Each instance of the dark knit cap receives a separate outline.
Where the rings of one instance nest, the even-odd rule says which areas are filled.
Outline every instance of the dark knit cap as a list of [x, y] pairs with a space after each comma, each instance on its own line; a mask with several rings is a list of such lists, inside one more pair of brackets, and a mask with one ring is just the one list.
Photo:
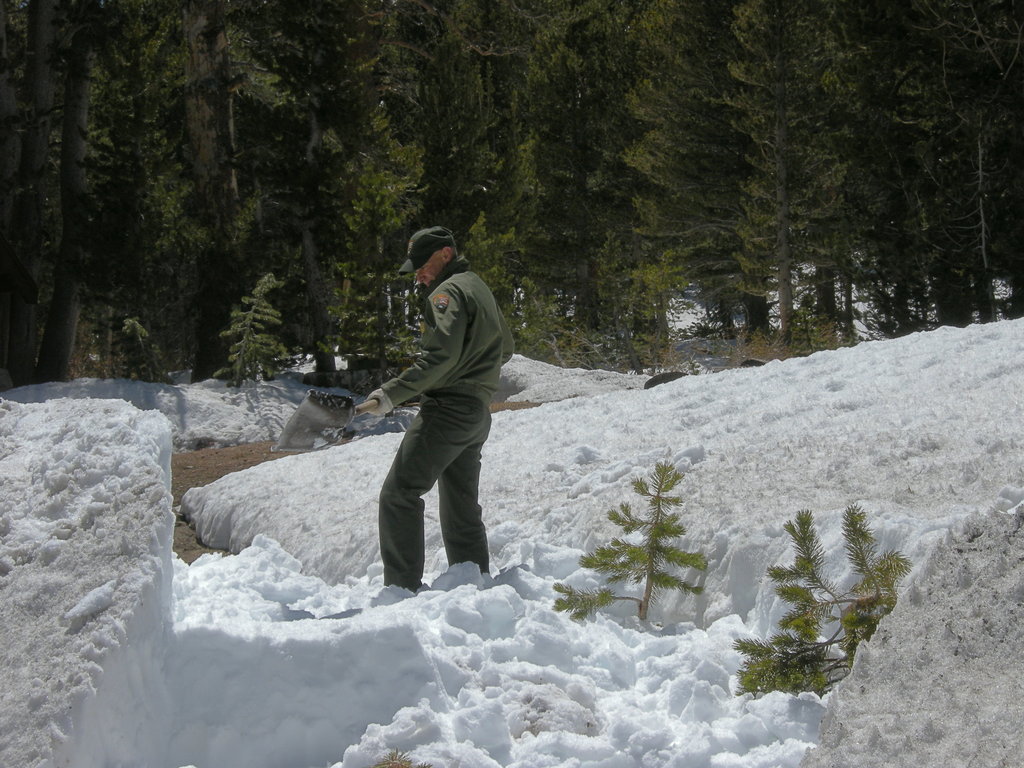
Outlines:
[[400, 269], [400, 273], [416, 272], [429, 260], [433, 253], [447, 246], [455, 249], [455, 242], [453, 232], [443, 227], [436, 226], [420, 230], [413, 234], [408, 243], [407, 252], [407, 259]]

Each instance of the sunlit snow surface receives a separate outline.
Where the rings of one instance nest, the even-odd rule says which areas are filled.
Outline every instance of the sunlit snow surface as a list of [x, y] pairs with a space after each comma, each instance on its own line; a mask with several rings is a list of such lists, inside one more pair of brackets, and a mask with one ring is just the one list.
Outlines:
[[[205, 384], [149, 390], [135, 383], [96, 381], [14, 390], [0, 406], [0, 470], [5, 506], [0, 524], [0, 581], [5, 679], [0, 688], [0, 766], [368, 767], [394, 748], [439, 767], [598, 768], [796, 766], [814, 744], [828, 703], [822, 747], [808, 753], [808, 766], [1000, 765], [1021, 751], [1023, 545], [1018, 542], [1024, 481], [1020, 371], [1024, 369], [1024, 322], [1002, 323], [912, 336], [750, 369], [684, 378], [646, 391], [641, 377], [556, 369], [518, 357], [504, 371], [504, 397], [547, 403], [534, 409], [497, 413], [485, 452], [481, 494], [492, 550], [492, 576], [482, 577], [466, 565], [448, 569], [440, 546], [433, 493], [427, 499], [428, 590], [416, 595], [382, 586], [376, 546], [376, 496], [411, 410], [388, 420], [362, 419], [353, 443], [279, 459], [190, 492], [182, 505], [206, 538], [240, 554], [169, 565], [168, 445], [231, 444], [244, 434], [270, 440], [305, 391], [295, 379], [234, 391]], [[784, 609], [763, 577], [768, 566], [791, 558], [781, 525], [802, 508], [813, 510], [837, 580], [846, 578], [839, 525], [845, 506], [860, 503], [884, 547], [899, 547], [916, 565], [899, 606], [862, 653], [851, 680], [829, 697], [735, 696], [736, 637], [768, 635]], [[644, 624], [625, 605], [580, 624], [551, 609], [555, 582], [595, 587], [596, 574], [578, 568], [579, 555], [619, 533], [604, 514], [634, 497], [629, 484], [662, 459], [683, 470], [684, 548], [705, 552], [710, 562], [701, 598], [665, 596]], [[165, 412], [169, 421], [120, 405], [55, 397], [126, 397]]]

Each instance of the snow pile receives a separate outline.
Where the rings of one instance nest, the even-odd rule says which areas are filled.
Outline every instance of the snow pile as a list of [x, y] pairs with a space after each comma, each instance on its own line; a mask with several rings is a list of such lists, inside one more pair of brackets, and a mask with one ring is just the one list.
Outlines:
[[822, 732], [822, 749], [809, 753], [803, 768], [828, 768], [883, 765], [889, 768], [919, 768], [923, 766], [1018, 766], [1024, 750], [1024, 667], [1024, 508], [1012, 514], [971, 520], [964, 531], [943, 542], [929, 559], [921, 575], [858, 656], [850, 679], [835, 693]]
[[[358, 424], [360, 440], [322, 451], [280, 458], [187, 493], [182, 505], [206, 537], [239, 553], [171, 564], [168, 477], [171, 435], [204, 433], [225, 444], [250, 428], [281, 391], [267, 385], [223, 393], [214, 432], [189, 413], [203, 388], [154, 389], [171, 422], [116, 401], [74, 399], [82, 389], [53, 387], [47, 403], [20, 405], [10, 400], [39, 394], [31, 387], [0, 403], [0, 471], [5, 503], [0, 521], [0, 628], [6, 674], [0, 687], [0, 766], [145, 766], [149, 768], [367, 768], [393, 748], [438, 768], [763, 768], [800, 765], [829, 706], [821, 748], [807, 753], [807, 766], [1001, 764], [1019, 752], [1022, 572], [1020, 521], [1024, 499], [1019, 372], [1024, 366], [1024, 321], [918, 335], [756, 368], [685, 378], [646, 391], [628, 376], [617, 389], [591, 372], [555, 372], [516, 358], [507, 373], [525, 399], [572, 397], [531, 409], [498, 413], [485, 451], [482, 494], [492, 553], [491, 577], [461, 565], [447, 570], [437, 531], [435, 494], [427, 498], [428, 589], [416, 595], [383, 586], [377, 554], [376, 496], [401, 435], [388, 433], [410, 415]], [[896, 612], [862, 650], [852, 680], [831, 696], [735, 696], [736, 637], [768, 635], [784, 610], [764, 576], [768, 566], [792, 558], [782, 524], [803, 507], [812, 510], [836, 580], [845, 581], [840, 525], [844, 507], [859, 503], [884, 548], [899, 548], [916, 566]], [[597, 586], [596, 574], [579, 568], [580, 555], [620, 532], [604, 516], [622, 502], [638, 503], [629, 483], [661, 459], [684, 471], [682, 519], [689, 529], [683, 548], [704, 551], [710, 562], [702, 598], [665, 596], [642, 625], [624, 603], [581, 625], [552, 610], [554, 583]]]
[[26, 403], [43, 403], [59, 398], [116, 398], [130, 403], [140, 410], [160, 412], [170, 421], [175, 452], [276, 440], [286, 422], [309, 389], [301, 381], [301, 374], [286, 374], [273, 381], [258, 384], [246, 383], [237, 388], [229, 387], [223, 382], [212, 380], [178, 386], [153, 384], [130, 380], [79, 379], [68, 383], [50, 383], [23, 387], [3, 393], [5, 399]]
[[171, 597], [170, 429], [166, 419], [156, 412], [143, 413], [121, 401], [82, 400], [23, 406], [0, 401], [0, 485], [4, 493], [0, 516], [0, 660], [4, 680], [0, 688], [0, 766], [60, 765], [97, 766], [133, 760], [141, 751], [161, 742], [167, 713], [163, 667]]
[[[366, 768], [391, 749], [409, 750], [436, 766], [472, 765], [480, 768], [575, 765], [701, 765], [719, 751], [740, 755], [758, 746], [792, 765], [812, 742], [824, 707], [817, 698], [774, 695], [757, 701], [732, 697], [727, 686], [737, 661], [729, 646], [744, 626], [734, 617], [703, 632], [687, 624], [660, 631], [601, 616], [592, 624], [577, 624], [552, 611], [549, 579], [520, 566], [487, 580], [467, 566], [455, 567], [414, 598], [393, 589], [376, 596], [360, 580], [330, 588], [300, 572], [300, 564], [270, 539], [261, 536], [237, 558], [203, 557], [176, 577], [178, 650], [186, 676], [176, 681], [188, 695], [189, 709], [181, 714], [173, 755], [200, 765], [323, 765], [345, 753], [338, 768]], [[574, 572], [576, 552], [546, 547], [543, 560], [565, 572]], [[216, 743], [195, 736], [210, 730], [222, 735]]]
[[[687, 474], [680, 488], [689, 549], [701, 549], [712, 561], [701, 600], [675, 595], [664, 601], [658, 620], [694, 620], [700, 627], [735, 612], [747, 619], [756, 591], [751, 588], [787, 550], [782, 524], [802, 509], [810, 509], [823, 526], [823, 544], [839, 548], [841, 512], [853, 502], [861, 505], [886, 548], [899, 548], [917, 564], [944, 532], [973, 511], [990, 509], [1006, 484], [1020, 486], [1022, 445], [1018, 372], [1024, 364], [1022, 321], [955, 330], [949, 329], [707, 376], [686, 377], [651, 389], [620, 390], [496, 414], [485, 450], [480, 493], [490, 527], [504, 522], [517, 528], [507, 552], [492, 546], [492, 564], [500, 568], [523, 562], [519, 542], [552, 542], [586, 552], [619, 533], [604, 515], [623, 502], [632, 502], [631, 480], [664, 459]], [[401, 436], [392, 434], [260, 465], [185, 494], [181, 510], [194, 521], [203, 541], [239, 552], [260, 532], [301, 558], [306, 571], [332, 583], [366, 573], [377, 560], [376, 523], [377, 495]], [[427, 522], [428, 569], [438, 573], [445, 565], [437, 524]], [[766, 632], [770, 616], [759, 615], [758, 629]], [[427, 515], [436, 517], [436, 500], [430, 495]]]
[[[42, 403], [58, 398], [113, 398], [125, 400], [141, 410], [160, 411], [171, 421], [175, 452], [277, 440], [285, 424], [311, 387], [302, 383], [302, 371], [284, 371], [275, 380], [256, 384], [249, 381], [236, 388], [215, 380], [179, 385], [152, 384], [131, 380], [80, 379], [67, 383], [50, 383], [23, 387], [2, 393], [5, 399], [26, 403]], [[598, 370], [564, 369], [516, 355], [503, 370], [496, 401], [527, 402], [549, 402], [597, 393], [642, 388], [648, 377]], [[397, 430], [404, 425], [395, 423], [376, 426], [376, 420], [367, 419], [361, 424], [364, 435]], [[354, 393], [338, 388], [317, 388], [332, 393], [360, 397], [366, 393]]]
[[565, 369], [515, 354], [502, 370], [499, 388], [495, 395], [496, 401], [545, 403], [566, 400], [571, 398], [632, 389], [641, 389], [650, 377], [641, 375], [619, 373], [605, 370]]

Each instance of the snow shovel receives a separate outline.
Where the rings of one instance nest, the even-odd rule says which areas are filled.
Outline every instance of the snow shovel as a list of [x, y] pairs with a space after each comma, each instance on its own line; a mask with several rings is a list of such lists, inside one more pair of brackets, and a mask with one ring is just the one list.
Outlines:
[[335, 445], [343, 439], [345, 430], [355, 416], [367, 411], [376, 401], [371, 399], [355, 406], [351, 397], [310, 389], [284, 427], [276, 444], [271, 448], [272, 452], [317, 450]]

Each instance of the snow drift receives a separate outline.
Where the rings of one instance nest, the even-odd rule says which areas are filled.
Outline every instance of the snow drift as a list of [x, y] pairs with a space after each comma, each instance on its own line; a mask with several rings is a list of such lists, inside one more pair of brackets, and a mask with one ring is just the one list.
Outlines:
[[[305, 389], [295, 381], [222, 393], [208, 386], [129, 390], [159, 410], [140, 411], [120, 400], [82, 398], [126, 394], [125, 383], [95, 381], [16, 390], [0, 401], [0, 646], [6, 673], [0, 686], [0, 765], [177, 768], [366, 768], [393, 748], [440, 768], [623, 768], [723, 766], [1004, 765], [1024, 748], [1019, 730], [1022, 695], [1020, 613], [1024, 597], [1020, 370], [1024, 369], [1024, 321], [914, 335], [752, 369], [683, 378], [647, 391], [626, 379], [567, 372], [561, 384], [553, 371], [514, 359], [510, 389], [552, 401], [535, 409], [498, 413], [484, 459], [483, 491], [495, 573], [485, 577], [462, 565], [447, 570], [433, 518], [428, 521], [428, 590], [416, 596], [383, 587], [376, 553], [375, 496], [400, 436], [401, 420], [364, 423], [355, 442], [312, 454], [285, 457], [189, 492], [183, 505], [205, 536], [238, 552], [234, 557], [205, 556], [188, 567], [170, 554], [170, 446], [236, 440], [281, 402], [297, 403]], [[831, 695], [735, 697], [736, 637], [769, 633], [783, 610], [763, 576], [768, 566], [791, 556], [781, 525], [801, 508], [812, 509], [838, 580], [845, 578], [838, 521], [850, 502], [862, 506], [883, 547], [899, 547], [916, 565], [896, 610], [863, 648], [850, 678]], [[623, 607], [581, 625], [552, 610], [554, 582], [593, 587], [596, 574], [578, 568], [579, 555], [617, 533], [604, 513], [631, 497], [630, 482], [662, 459], [683, 470], [685, 547], [709, 556], [704, 596], [664, 599], [643, 625]]]

